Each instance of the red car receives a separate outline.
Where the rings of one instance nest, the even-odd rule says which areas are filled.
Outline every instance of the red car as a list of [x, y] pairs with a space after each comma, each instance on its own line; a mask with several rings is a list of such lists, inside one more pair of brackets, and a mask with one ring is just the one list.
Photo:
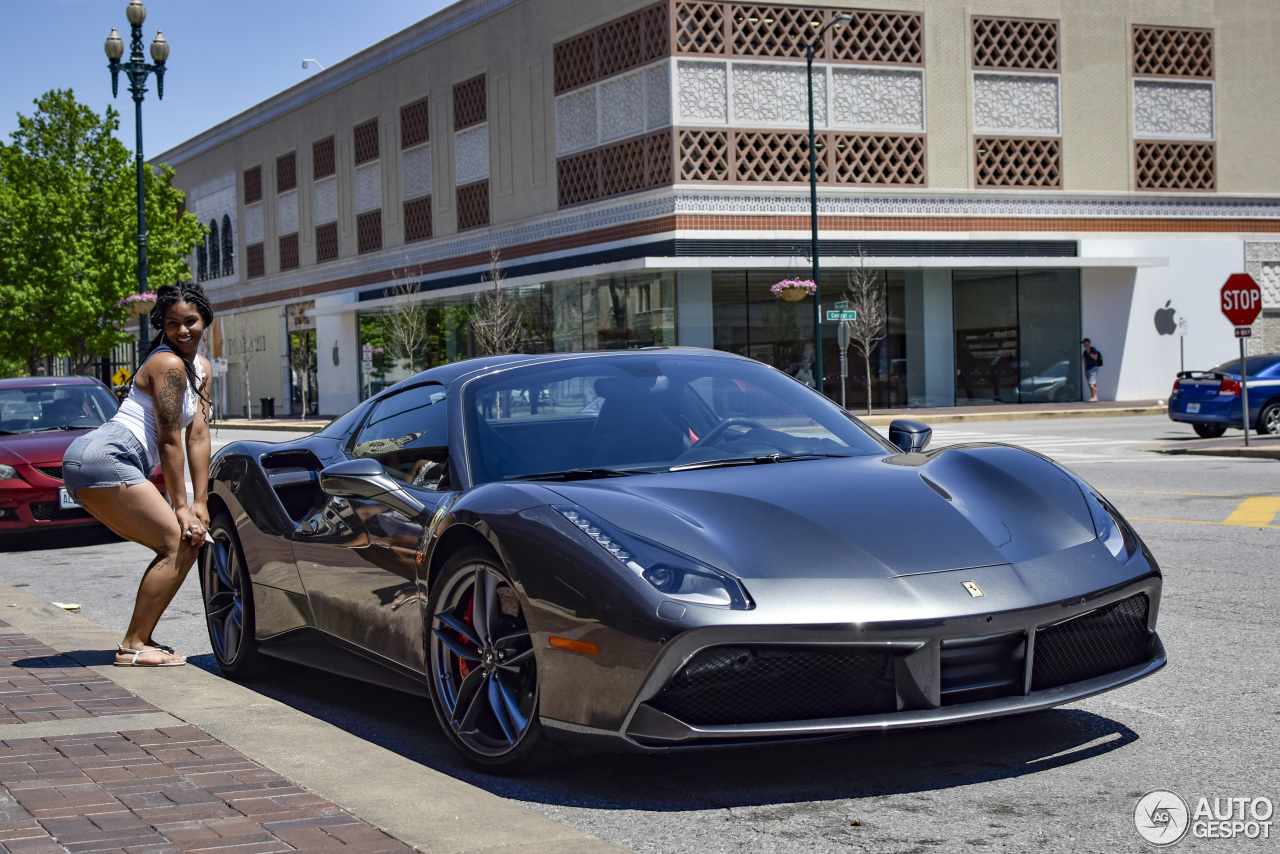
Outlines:
[[[0, 380], [0, 534], [100, 523], [71, 499], [62, 486], [62, 458], [69, 445], [78, 437], [107, 421], [115, 414], [118, 404], [110, 390], [96, 379], [84, 377], [29, 377]], [[163, 477], [157, 465], [150, 480], [164, 493]]]

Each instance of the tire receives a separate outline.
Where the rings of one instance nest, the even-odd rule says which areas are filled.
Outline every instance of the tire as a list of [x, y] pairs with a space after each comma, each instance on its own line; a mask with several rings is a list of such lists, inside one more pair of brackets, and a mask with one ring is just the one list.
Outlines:
[[1263, 407], [1258, 418], [1256, 429], [1259, 434], [1275, 434], [1280, 433], [1280, 401], [1272, 401]]
[[248, 679], [262, 671], [262, 660], [257, 647], [251, 582], [233, 522], [225, 513], [219, 513], [211, 522], [209, 532], [214, 542], [202, 547], [199, 558], [201, 587], [207, 625], [214, 654], [220, 669], [231, 679]]
[[[428, 605], [428, 672], [436, 716], [447, 738], [471, 762], [489, 772], [501, 774], [529, 773], [549, 766], [563, 756], [563, 749], [547, 739], [538, 716], [538, 675], [537, 664], [522, 605], [504, 569], [491, 551], [469, 547], [450, 556], [432, 587]], [[485, 590], [478, 607], [475, 593], [478, 587]]]
[[1206, 422], [1194, 422], [1193, 427], [1198, 436], [1205, 438], [1216, 438], [1222, 436], [1227, 429], [1225, 425]]

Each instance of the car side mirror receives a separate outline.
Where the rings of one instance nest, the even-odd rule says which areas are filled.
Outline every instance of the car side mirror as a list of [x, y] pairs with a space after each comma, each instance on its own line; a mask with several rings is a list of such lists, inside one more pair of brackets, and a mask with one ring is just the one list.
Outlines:
[[337, 463], [322, 470], [319, 477], [320, 487], [326, 494], [346, 498], [366, 498], [385, 505], [411, 518], [416, 518], [426, 510], [425, 506], [406, 491], [402, 485], [387, 475], [379, 462], [370, 458], [360, 458]]
[[905, 453], [918, 453], [923, 451], [931, 439], [932, 428], [920, 422], [902, 419], [897, 419], [892, 422], [889, 428], [889, 441]]

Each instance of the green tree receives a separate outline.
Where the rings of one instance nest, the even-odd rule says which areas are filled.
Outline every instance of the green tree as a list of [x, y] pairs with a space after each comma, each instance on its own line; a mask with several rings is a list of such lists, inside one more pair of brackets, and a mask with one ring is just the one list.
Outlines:
[[[19, 126], [8, 144], [0, 143], [0, 329], [0, 370], [12, 372], [16, 368], [32, 374], [46, 356], [70, 356], [81, 373], [116, 344], [130, 339], [137, 328], [117, 302], [136, 290], [136, 178], [132, 154], [115, 136], [119, 114], [109, 107], [102, 117], [76, 101], [71, 90], [52, 90], [35, 101], [36, 110], [30, 117], [19, 114]], [[190, 276], [185, 259], [204, 230], [192, 214], [176, 215], [184, 195], [172, 185], [173, 171], [164, 165], [144, 171], [150, 282], [155, 286]]]

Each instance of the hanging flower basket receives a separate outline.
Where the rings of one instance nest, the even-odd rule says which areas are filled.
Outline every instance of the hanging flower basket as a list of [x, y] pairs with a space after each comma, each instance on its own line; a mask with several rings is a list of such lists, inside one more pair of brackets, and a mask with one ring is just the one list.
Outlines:
[[778, 282], [771, 287], [771, 292], [776, 296], [786, 301], [797, 302], [815, 293], [817, 289], [816, 284], [810, 280], [789, 279]]
[[156, 295], [151, 292], [139, 294], [132, 294], [118, 301], [117, 305], [126, 309], [132, 317], [140, 317], [149, 314], [156, 304]]

